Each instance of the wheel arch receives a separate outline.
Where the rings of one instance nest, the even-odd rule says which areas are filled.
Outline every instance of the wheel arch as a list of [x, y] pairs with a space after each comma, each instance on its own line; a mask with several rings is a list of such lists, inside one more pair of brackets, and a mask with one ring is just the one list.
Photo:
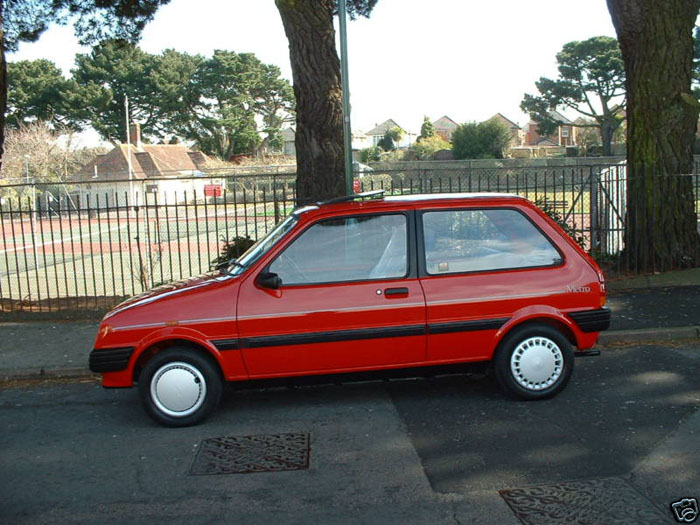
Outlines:
[[498, 346], [502, 342], [504, 338], [515, 330], [525, 326], [528, 326], [540, 324], [550, 326], [561, 332], [573, 346], [577, 346], [577, 339], [575, 334], [571, 327], [565, 323], [561, 319], [550, 317], [534, 317], [508, 327], [507, 331], [502, 334], [498, 341]]
[[139, 353], [134, 363], [132, 374], [133, 381], [137, 382], [142, 369], [151, 358], [165, 350], [175, 347], [181, 347], [188, 348], [207, 359], [213, 364], [223, 380], [225, 379], [221, 357], [216, 349], [210, 348], [207, 344], [200, 341], [189, 338], [174, 336], [148, 342]]
[[569, 342], [572, 346], [579, 347], [579, 342], [576, 327], [560, 313], [556, 311], [541, 311], [527, 315], [513, 316], [498, 332], [496, 336], [496, 340], [493, 351], [492, 359], [502, 346], [503, 341], [515, 330], [526, 326], [530, 326], [540, 324], [549, 326], [560, 332]]

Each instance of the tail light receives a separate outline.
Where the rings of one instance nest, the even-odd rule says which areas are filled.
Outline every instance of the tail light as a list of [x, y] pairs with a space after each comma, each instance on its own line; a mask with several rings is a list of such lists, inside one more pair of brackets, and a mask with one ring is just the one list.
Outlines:
[[600, 294], [600, 307], [605, 306], [606, 302], [606, 287], [605, 278], [603, 272], [598, 268], [596, 271], [598, 278], [599, 282]]

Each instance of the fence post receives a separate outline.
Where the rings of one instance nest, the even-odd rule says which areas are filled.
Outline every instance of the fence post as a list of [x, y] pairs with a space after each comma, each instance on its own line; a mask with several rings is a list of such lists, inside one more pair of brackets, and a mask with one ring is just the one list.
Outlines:
[[37, 240], [37, 202], [36, 183], [36, 179], [33, 179], [31, 184], [32, 192], [32, 204], [30, 212], [30, 218], [32, 234], [33, 253], [35, 269], [37, 272], [37, 290], [38, 288], [38, 274], [39, 262]]
[[595, 166], [590, 166], [590, 202], [589, 206], [591, 239], [590, 242], [590, 250], [593, 251], [599, 248], [600, 242], [598, 219], [598, 193], [600, 181], [600, 170], [596, 171]]

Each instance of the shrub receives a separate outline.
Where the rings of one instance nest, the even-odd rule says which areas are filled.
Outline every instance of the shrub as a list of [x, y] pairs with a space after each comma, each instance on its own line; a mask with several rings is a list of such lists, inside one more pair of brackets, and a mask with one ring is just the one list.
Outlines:
[[440, 150], [451, 149], [450, 143], [446, 141], [439, 136], [434, 135], [422, 139], [416, 142], [411, 148], [411, 149], [415, 154], [418, 160], [432, 160], [435, 153]]
[[372, 173], [370, 174], [366, 174], [361, 178], [361, 182], [363, 191], [385, 189], [387, 192], [391, 190], [392, 182], [392, 175], [385, 173]]
[[564, 218], [560, 212], [549, 204], [545, 199], [539, 199], [534, 203], [543, 211], [568, 234], [582, 249], [586, 249], [584, 236], [576, 233], [574, 229], [564, 220]]
[[463, 124], [457, 127], [452, 137], [453, 151], [455, 159], [503, 158], [505, 150], [509, 145], [512, 137], [508, 128], [501, 123], [493, 120], [489, 120], [481, 123], [472, 122]]
[[424, 120], [421, 126], [421, 132], [418, 138], [419, 142], [427, 138], [435, 136], [435, 131], [433, 125], [427, 116], [424, 116]]
[[362, 163], [366, 164], [370, 162], [376, 162], [380, 160], [381, 149], [376, 146], [371, 146], [360, 151], [360, 159]]
[[406, 150], [401, 150], [397, 149], [397, 150], [387, 152], [383, 152], [380, 156], [380, 162], [396, 162], [405, 160]]
[[217, 267], [233, 259], [236, 259], [248, 250], [255, 242], [247, 234], [245, 237], [239, 236], [233, 238], [229, 240], [223, 236], [221, 237], [222, 245], [220, 253], [218, 257], [211, 261], [211, 265]]

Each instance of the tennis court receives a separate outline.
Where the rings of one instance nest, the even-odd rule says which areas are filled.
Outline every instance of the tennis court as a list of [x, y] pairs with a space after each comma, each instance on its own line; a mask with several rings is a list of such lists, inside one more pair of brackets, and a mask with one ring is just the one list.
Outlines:
[[224, 241], [240, 236], [256, 239], [265, 234], [292, 207], [288, 203], [224, 204], [194, 203], [133, 206], [84, 210], [59, 209], [35, 211], [25, 207], [14, 209], [0, 208], [0, 228], [2, 235], [0, 246], [0, 298], [37, 303], [69, 297], [121, 297], [135, 294], [161, 283], [188, 277], [207, 271], [218, 255]]

